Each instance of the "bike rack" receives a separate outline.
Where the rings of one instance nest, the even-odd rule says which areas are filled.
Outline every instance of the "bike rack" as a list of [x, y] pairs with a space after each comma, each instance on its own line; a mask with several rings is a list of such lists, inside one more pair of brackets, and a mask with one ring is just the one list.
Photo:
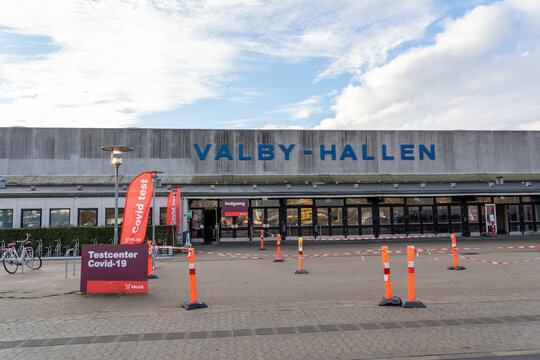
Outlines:
[[52, 254], [52, 248], [49, 244], [47, 247], [47, 252], [45, 256], [44, 257], [50, 258]]
[[0, 252], [3, 254], [5, 247], [5, 241], [3, 240], [1, 240], [0, 245]]
[[65, 278], [68, 278], [67, 272], [68, 273], [69, 254], [71, 251], [73, 255], [72, 257], [73, 259], [73, 276], [75, 276], [76, 270], [76, 265], [75, 248], [71, 248], [73, 249], [69, 249], [66, 251], [65, 260]]
[[53, 257], [61, 257], [61, 249], [62, 249], [61, 245], [61, 241], [62, 240], [59, 239], [55, 240], [56, 244], [54, 252], [55, 256]]
[[38, 241], [38, 245], [35, 252], [37, 254], [41, 257], [42, 257], [43, 243], [42, 239], [39, 239]]

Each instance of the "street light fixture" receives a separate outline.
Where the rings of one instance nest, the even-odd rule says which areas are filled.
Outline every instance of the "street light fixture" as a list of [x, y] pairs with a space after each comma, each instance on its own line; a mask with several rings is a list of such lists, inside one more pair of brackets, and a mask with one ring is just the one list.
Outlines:
[[110, 146], [102, 146], [101, 148], [102, 150], [111, 152], [111, 163], [115, 168], [115, 216], [114, 233], [114, 237], [113, 244], [118, 244], [118, 189], [119, 185], [118, 170], [119, 166], [122, 165], [122, 153], [132, 151], [133, 149], [126, 146], [112, 145]]

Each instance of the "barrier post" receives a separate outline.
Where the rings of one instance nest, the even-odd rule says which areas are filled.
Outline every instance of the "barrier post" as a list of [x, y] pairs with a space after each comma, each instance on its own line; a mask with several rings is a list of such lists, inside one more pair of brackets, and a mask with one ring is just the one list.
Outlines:
[[194, 248], [188, 248], [188, 264], [189, 268], [190, 290], [190, 302], [184, 302], [181, 306], [187, 310], [190, 310], [200, 308], [205, 308], [208, 306], [203, 302], [199, 302], [197, 299], [196, 280], [195, 267]]
[[157, 275], [153, 274], [154, 267], [153, 250], [152, 241], [147, 241], [148, 247], [148, 279], [154, 279], [158, 278]]
[[416, 300], [415, 295], [415, 253], [415, 246], [408, 246], [407, 249], [408, 271], [408, 300], [402, 304], [404, 308], [424, 308], [426, 307], [424, 303], [420, 301]]
[[277, 258], [272, 261], [275, 262], [284, 262], [284, 259], [281, 258], [280, 253], [280, 246], [281, 236], [279, 233], [277, 236]]
[[261, 229], [261, 235], [260, 246], [259, 250], [267, 250], [264, 247], [264, 230]]
[[389, 261], [388, 248], [387, 246], [382, 246], [382, 257], [384, 273], [385, 289], [386, 297], [381, 298], [378, 305], [381, 306], [386, 306], [390, 305], [397, 306], [401, 306], [402, 302], [401, 298], [397, 296], [392, 296]]
[[451, 235], [452, 243], [453, 261], [454, 265], [447, 268], [449, 270], [464, 270], [467, 269], [463, 266], [459, 266], [458, 263], [457, 247], [455, 234], [453, 234]]
[[303, 241], [302, 237], [299, 237], [298, 241], [299, 257], [299, 269], [295, 271], [295, 274], [308, 274], [308, 271], [303, 269]]
[[492, 229], [492, 236], [495, 237], [495, 222], [493, 221], [491, 221]]

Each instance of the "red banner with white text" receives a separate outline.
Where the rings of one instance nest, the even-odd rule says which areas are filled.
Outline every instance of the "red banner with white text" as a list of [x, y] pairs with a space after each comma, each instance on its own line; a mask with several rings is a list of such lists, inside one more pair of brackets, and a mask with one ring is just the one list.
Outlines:
[[176, 225], [177, 216], [176, 215], [177, 212], [176, 199], [174, 195], [174, 191], [171, 191], [168, 197], [167, 207], [166, 220], [166, 225]]
[[136, 177], [130, 184], [127, 191], [126, 198], [120, 243], [123, 244], [138, 244], [143, 242], [146, 234], [148, 220], [154, 187], [151, 178], [152, 172], [144, 172]]

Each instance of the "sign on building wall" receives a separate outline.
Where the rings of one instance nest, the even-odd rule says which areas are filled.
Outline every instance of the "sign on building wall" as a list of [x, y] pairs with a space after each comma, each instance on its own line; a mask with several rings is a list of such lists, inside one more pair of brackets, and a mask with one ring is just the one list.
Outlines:
[[82, 245], [82, 257], [80, 291], [84, 293], [148, 293], [148, 288], [147, 284], [148, 246], [145, 244], [135, 244], [131, 245], [123, 244], [118, 245]]
[[248, 216], [248, 199], [223, 199], [222, 202], [222, 206], [223, 216]]

